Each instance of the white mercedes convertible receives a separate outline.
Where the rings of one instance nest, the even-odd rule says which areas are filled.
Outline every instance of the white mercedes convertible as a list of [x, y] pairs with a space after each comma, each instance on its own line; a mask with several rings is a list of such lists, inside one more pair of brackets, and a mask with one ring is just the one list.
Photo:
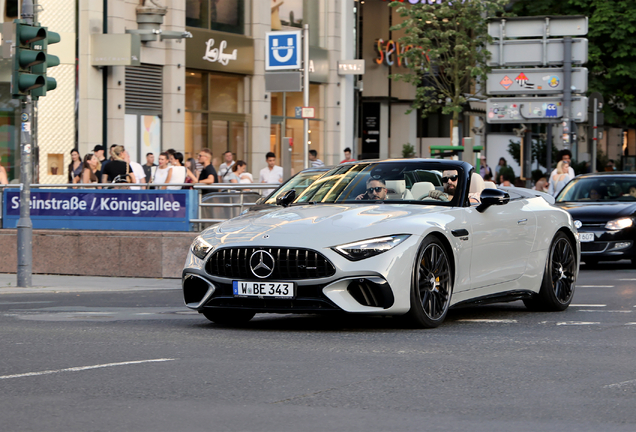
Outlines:
[[279, 207], [250, 212], [205, 230], [192, 243], [182, 275], [182, 287], [186, 306], [201, 313], [212, 322], [229, 325], [247, 322], [257, 313], [342, 313], [402, 316], [415, 327], [432, 328], [442, 324], [451, 306], [522, 300], [529, 309], [559, 311], [568, 307], [573, 297], [580, 259], [580, 246], [577, 232], [570, 214], [552, 205], [541, 193], [519, 188], [500, 190], [493, 184], [486, 184], [469, 163], [445, 160], [410, 159], [350, 163], [338, 166], [327, 172], [297, 197], [293, 189], [278, 199]]

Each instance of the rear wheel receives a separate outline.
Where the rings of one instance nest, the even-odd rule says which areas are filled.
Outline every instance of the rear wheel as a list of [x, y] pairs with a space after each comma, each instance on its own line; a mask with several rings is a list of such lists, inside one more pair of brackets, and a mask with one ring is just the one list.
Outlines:
[[444, 321], [449, 308], [452, 291], [452, 275], [449, 257], [445, 247], [437, 238], [430, 236], [423, 241], [414, 267], [411, 291], [411, 308], [406, 317], [411, 325], [421, 328], [433, 328], [438, 326]]
[[231, 326], [244, 324], [251, 320], [255, 316], [254, 312], [242, 310], [222, 309], [211, 309], [203, 312], [203, 315], [209, 320], [217, 324]]
[[546, 262], [542, 284], [539, 293], [532, 298], [524, 300], [524, 304], [531, 310], [556, 311], [563, 311], [568, 307], [572, 300], [575, 288], [576, 268], [577, 264], [573, 246], [571, 241], [563, 232], [559, 232], [555, 236], [551, 245]]

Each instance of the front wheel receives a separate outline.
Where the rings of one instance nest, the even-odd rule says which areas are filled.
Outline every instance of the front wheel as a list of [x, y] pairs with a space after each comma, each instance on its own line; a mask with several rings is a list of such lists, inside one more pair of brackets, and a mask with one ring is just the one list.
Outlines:
[[230, 326], [234, 326], [244, 324], [251, 320], [255, 316], [254, 312], [242, 310], [222, 309], [210, 309], [203, 312], [203, 315], [209, 320], [217, 324]]
[[453, 288], [452, 274], [449, 256], [443, 244], [436, 237], [428, 236], [421, 245], [414, 267], [410, 297], [411, 307], [406, 317], [413, 326], [421, 328], [435, 328], [443, 322], [448, 312]]
[[572, 300], [574, 294], [577, 265], [575, 252], [571, 241], [563, 232], [559, 232], [555, 236], [549, 250], [548, 256], [546, 262], [542, 284], [539, 293], [530, 299], [525, 299], [524, 303], [530, 310], [557, 311], [563, 311], [568, 307]]

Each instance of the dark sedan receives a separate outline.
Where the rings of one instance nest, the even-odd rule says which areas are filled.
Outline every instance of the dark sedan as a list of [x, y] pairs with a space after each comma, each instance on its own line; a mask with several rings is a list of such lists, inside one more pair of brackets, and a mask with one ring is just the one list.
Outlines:
[[576, 178], [566, 185], [556, 198], [556, 205], [569, 212], [572, 216], [579, 233], [579, 237], [581, 244], [581, 260], [588, 264], [594, 265], [600, 261], [614, 261], [624, 259], [632, 259], [632, 265], [636, 265], [636, 249], [634, 245], [636, 238], [636, 173], [610, 172], [606, 173], [586, 174]]

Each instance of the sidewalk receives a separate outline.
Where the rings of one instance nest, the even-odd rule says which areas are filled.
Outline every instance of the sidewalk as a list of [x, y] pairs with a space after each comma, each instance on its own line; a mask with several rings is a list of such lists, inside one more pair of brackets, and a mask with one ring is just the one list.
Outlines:
[[23, 288], [17, 287], [17, 279], [16, 274], [0, 274], [0, 294], [46, 293], [65, 292], [93, 292], [116, 291], [132, 291], [181, 289], [181, 283], [180, 279], [123, 278], [114, 277], [74, 276], [52, 275], [32, 275], [32, 287], [28, 288]]

